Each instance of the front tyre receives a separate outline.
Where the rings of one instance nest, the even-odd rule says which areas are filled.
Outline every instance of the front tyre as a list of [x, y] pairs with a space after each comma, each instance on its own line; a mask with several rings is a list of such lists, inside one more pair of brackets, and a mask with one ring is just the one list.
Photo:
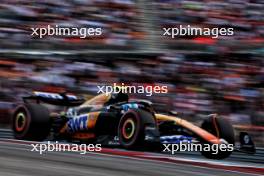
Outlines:
[[[119, 141], [121, 146], [127, 149], [139, 149], [139, 147], [144, 148], [147, 144], [145, 140], [146, 131], [146, 127], [153, 127], [153, 129], [155, 129], [153, 134], [157, 134], [156, 131], [157, 130], [156, 125], [154, 118], [152, 114], [146, 111], [138, 109], [129, 109], [121, 118], [118, 128], [118, 133]], [[154, 145], [153, 141], [151, 145]]]
[[[203, 122], [201, 127], [205, 130], [216, 136], [220, 139], [224, 139], [230, 146], [231, 143], [234, 147], [235, 139], [234, 130], [230, 122], [223, 118], [221, 118], [215, 115], [211, 115]], [[224, 151], [218, 150], [216, 154], [214, 154], [214, 151], [202, 151], [201, 154], [207, 158], [212, 159], [223, 159], [228, 157], [231, 155], [232, 151], [230, 151], [230, 147], [228, 151]]]
[[41, 141], [45, 139], [49, 135], [51, 127], [51, 123], [48, 109], [42, 105], [37, 104], [27, 103], [28, 104], [23, 104], [18, 106], [15, 110], [12, 117], [12, 127], [15, 139], [26, 140], [30, 140]]

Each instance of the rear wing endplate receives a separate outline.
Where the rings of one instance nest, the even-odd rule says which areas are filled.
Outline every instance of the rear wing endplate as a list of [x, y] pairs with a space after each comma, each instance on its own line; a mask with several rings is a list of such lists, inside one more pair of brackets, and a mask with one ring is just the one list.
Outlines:
[[52, 93], [46, 92], [34, 91], [32, 95], [25, 97], [23, 97], [23, 101], [26, 103], [30, 100], [34, 100], [38, 102], [36, 103], [41, 103], [41, 102], [53, 105], [62, 106], [78, 106], [84, 103], [85, 100], [81, 97], [77, 97], [77, 96], [65, 93]]

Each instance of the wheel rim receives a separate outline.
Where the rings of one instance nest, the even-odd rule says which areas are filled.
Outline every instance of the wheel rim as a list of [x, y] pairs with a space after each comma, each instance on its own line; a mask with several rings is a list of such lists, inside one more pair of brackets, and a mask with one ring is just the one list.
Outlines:
[[135, 131], [135, 122], [131, 119], [127, 119], [124, 123], [122, 130], [123, 137], [126, 139], [129, 139], [134, 135]]
[[15, 125], [16, 131], [20, 132], [23, 131], [24, 128], [26, 124], [26, 115], [22, 112], [21, 112], [17, 114], [16, 117]]

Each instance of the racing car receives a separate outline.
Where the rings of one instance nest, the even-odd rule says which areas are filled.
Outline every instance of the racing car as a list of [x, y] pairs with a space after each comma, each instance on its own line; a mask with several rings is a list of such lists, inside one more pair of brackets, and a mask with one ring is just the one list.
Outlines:
[[[87, 100], [81, 97], [75, 95], [64, 93], [52, 93], [36, 91], [29, 96], [23, 98], [23, 102], [14, 109], [12, 117], [12, 127], [15, 139], [42, 141], [46, 139], [74, 141], [79, 141], [100, 144], [107, 146], [118, 146], [127, 149], [137, 149], [152, 150], [161, 149], [162, 144], [175, 143], [179, 142], [179, 136], [185, 140], [203, 144], [213, 145], [214, 144], [235, 144], [235, 139], [234, 130], [231, 124], [225, 119], [220, 117], [216, 114], [208, 115], [199, 126], [178, 117], [176, 112], [172, 112], [165, 114], [158, 113], [154, 110], [153, 105], [150, 101], [144, 100], [130, 100], [128, 94], [120, 93], [104, 93]], [[240, 150], [250, 153], [254, 153], [254, 144], [246, 132], [240, 133], [241, 145]], [[214, 153], [211, 151], [201, 151], [202, 155], [208, 158], [217, 159], [227, 158], [233, 151], [221, 151]], [[64, 110], [60, 112], [53, 112], [46, 104], [58, 106], [63, 106]]]

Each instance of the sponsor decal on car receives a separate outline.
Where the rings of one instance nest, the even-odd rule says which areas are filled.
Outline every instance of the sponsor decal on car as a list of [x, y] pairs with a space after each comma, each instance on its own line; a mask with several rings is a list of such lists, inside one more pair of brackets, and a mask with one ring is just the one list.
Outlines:
[[89, 129], [92, 129], [95, 125], [97, 118], [99, 114], [99, 112], [91, 112], [93, 113], [85, 114], [81, 115], [73, 118], [68, 121], [67, 126], [67, 132], [72, 133], [74, 133], [78, 131], [85, 131]]
[[[42, 92], [35, 91], [34, 93], [35, 95], [40, 97], [54, 99], [62, 100], [65, 98], [61, 95], [56, 93], [52, 93]], [[73, 95], [64, 95], [70, 100], [77, 100], [77, 97]]]

